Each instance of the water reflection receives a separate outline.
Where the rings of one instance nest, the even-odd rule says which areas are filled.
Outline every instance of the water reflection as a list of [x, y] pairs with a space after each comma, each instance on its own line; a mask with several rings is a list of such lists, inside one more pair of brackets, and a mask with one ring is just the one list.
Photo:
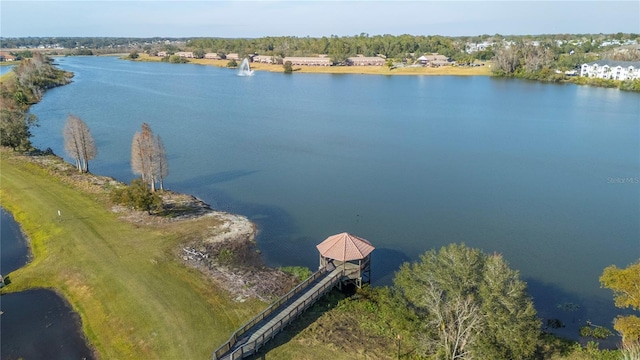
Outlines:
[[5, 275], [23, 266], [27, 263], [29, 254], [27, 244], [21, 232], [19, 225], [14, 221], [12, 216], [8, 212], [1, 208], [0, 209], [0, 274]]
[[2, 338], [0, 349], [3, 359], [41, 359], [45, 360], [62, 359], [93, 359], [92, 351], [88, 348], [80, 331], [78, 316], [63, 299], [51, 290], [36, 289], [1, 296], [0, 307], [1, 312], [0, 331]]

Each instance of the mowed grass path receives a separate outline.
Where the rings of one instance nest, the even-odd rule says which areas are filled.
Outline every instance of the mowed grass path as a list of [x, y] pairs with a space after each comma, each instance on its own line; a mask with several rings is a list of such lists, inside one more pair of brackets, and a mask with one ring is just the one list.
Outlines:
[[[81, 316], [83, 329], [90, 343], [102, 359], [209, 359], [212, 351], [229, 337], [236, 327], [264, 308], [265, 304], [255, 301], [239, 304], [232, 301], [226, 292], [222, 291], [196, 271], [185, 267], [177, 260], [174, 250], [184, 240], [197, 235], [202, 229], [213, 225], [210, 219], [187, 221], [177, 224], [154, 228], [130, 224], [117, 219], [98, 195], [82, 192], [50, 175], [39, 166], [15, 158], [12, 154], [2, 151], [0, 174], [0, 205], [12, 213], [30, 239], [34, 259], [28, 265], [10, 274], [11, 282], [2, 292], [17, 291], [39, 287], [55, 289], [67, 299]], [[62, 220], [58, 220], [58, 209], [62, 215]]]

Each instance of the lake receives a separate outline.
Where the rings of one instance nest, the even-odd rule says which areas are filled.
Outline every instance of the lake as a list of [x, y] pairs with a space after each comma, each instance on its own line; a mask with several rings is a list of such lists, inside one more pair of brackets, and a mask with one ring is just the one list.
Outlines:
[[112, 57], [70, 57], [56, 59], [61, 68], [76, 73], [72, 84], [48, 91], [41, 102], [31, 107], [41, 126], [33, 130], [35, 145], [64, 156], [62, 130], [68, 112], [80, 116], [90, 127], [100, 155], [90, 163], [90, 171], [129, 182], [134, 177], [129, 166], [132, 135], [146, 122], [162, 137], [168, 152], [170, 171], [165, 187], [200, 197], [215, 208], [246, 215], [259, 226], [258, 244], [268, 265], [318, 267], [316, 245], [330, 235], [346, 231], [370, 240], [375, 245], [372, 274], [374, 285], [389, 284], [401, 261], [416, 260], [421, 253], [456, 241], [491, 253], [499, 252], [526, 280], [541, 317], [561, 319], [567, 326], [557, 332], [575, 338], [577, 328], [588, 320], [608, 327], [616, 313], [611, 291], [600, 288], [598, 278], [607, 265], [627, 266], [640, 256], [640, 95], [619, 90], [486, 77], [390, 76], [258, 73], [251, 77], [238, 77], [235, 70], [203, 66], [128, 62]]
[[3, 75], [11, 71], [16, 66], [14, 65], [7, 65], [5, 66], [0, 66], [0, 75]]

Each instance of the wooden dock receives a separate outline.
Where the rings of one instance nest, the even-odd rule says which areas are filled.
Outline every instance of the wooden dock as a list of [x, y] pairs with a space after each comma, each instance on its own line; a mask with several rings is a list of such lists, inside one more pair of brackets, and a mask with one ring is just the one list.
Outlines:
[[266, 309], [235, 332], [227, 342], [214, 351], [212, 360], [230, 360], [241, 359], [256, 353], [258, 349], [271, 339], [320, 298], [341, 282], [344, 272], [344, 268], [329, 268], [322, 268]]
[[370, 254], [376, 248], [367, 240], [351, 234], [344, 232], [329, 237], [324, 241], [316, 246], [320, 254], [320, 269], [262, 312], [252, 319], [231, 335], [229, 340], [216, 349], [213, 354], [213, 360], [236, 360], [255, 354], [261, 347], [335, 286], [341, 288], [344, 284], [352, 284], [360, 288], [363, 283], [370, 283]]

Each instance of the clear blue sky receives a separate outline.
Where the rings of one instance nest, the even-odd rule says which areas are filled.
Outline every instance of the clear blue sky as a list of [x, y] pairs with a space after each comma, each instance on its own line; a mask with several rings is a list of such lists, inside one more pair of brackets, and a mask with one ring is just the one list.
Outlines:
[[640, 1], [450, 1], [244, 1], [240, 0], [230, 1], [201, 0], [197, 1], [142, 1], [138, 0], [84, 1], [61, 1], [1, 0], [0, 5], [0, 37], [43, 36], [174, 37], [224, 37], [309, 36], [313, 37], [367, 33], [371, 35], [386, 34], [439, 35], [452, 36], [490, 34], [516, 35], [562, 33], [640, 33]]

